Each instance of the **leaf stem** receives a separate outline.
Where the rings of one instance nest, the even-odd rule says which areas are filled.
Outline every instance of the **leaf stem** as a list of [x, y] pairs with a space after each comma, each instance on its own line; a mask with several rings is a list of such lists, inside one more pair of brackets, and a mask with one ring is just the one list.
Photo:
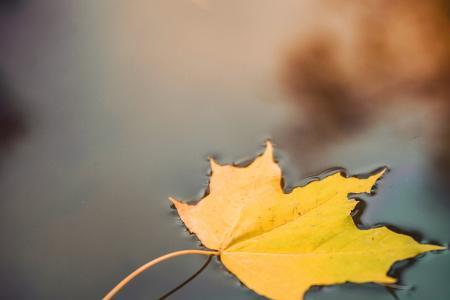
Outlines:
[[216, 251], [196, 250], [182, 250], [169, 253], [152, 260], [149, 262], [143, 265], [131, 273], [121, 281], [105, 296], [104, 296], [103, 300], [109, 300], [113, 298], [121, 289], [137, 276], [148, 269], [157, 264], [165, 260], [178, 256], [192, 254], [209, 255], [219, 255], [220, 253]]

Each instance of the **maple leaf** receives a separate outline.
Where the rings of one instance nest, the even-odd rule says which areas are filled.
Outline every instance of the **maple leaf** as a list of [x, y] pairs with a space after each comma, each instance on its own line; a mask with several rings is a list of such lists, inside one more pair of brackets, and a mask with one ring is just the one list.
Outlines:
[[248, 287], [256, 292], [269, 298], [286, 300], [303, 299], [305, 293], [312, 285], [328, 285], [350, 282], [360, 283], [373, 282], [384, 284], [394, 283], [396, 279], [387, 275], [392, 263], [412, 257], [424, 252], [445, 249], [441, 246], [421, 244], [408, 236], [396, 233], [384, 227], [361, 230], [354, 223], [351, 213], [359, 201], [349, 198], [350, 194], [370, 193], [373, 187], [386, 171], [385, 169], [366, 177], [348, 177], [340, 173], [336, 173], [294, 189], [289, 193], [284, 192], [281, 185], [282, 175], [281, 170], [273, 159], [273, 145], [267, 141], [265, 152], [246, 167], [238, 167], [230, 165], [220, 165], [212, 159], [210, 160], [212, 172], [208, 194], [195, 205], [189, 205], [172, 198], [171, 199], [188, 230], [197, 235], [203, 245], [213, 250], [217, 250], [224, 265]]

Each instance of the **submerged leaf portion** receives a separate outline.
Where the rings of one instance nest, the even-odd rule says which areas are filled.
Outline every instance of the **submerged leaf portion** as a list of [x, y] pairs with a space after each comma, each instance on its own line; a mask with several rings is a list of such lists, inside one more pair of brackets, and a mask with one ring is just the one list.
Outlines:
[[206, 247], [220, 251], [221, 259], [225, 266], [250, 288], [263, 295], [273, 299], [301, 299], [306, 291], [313, 285], [326, 285], [342, 283], [348, 281], [360, 283], [365, 282], [392, 283], [396, 280], [386, 275], [392, 264], [396, 261], [412, 257], [424, 252], [443, 249], [439, 246], [419, 244], [409, 236], [398, 234], [384, 227], [365, 230], [357, 228], [350, 214], [355, 207], [358, 201], [349, 199], [349, 194], [369, 193], [377, 181], [385, 173], [385, 169], [366, 177], [347, 177], [340, 173], [335, 173], [285, 194], [281, 186], [281, 170], [274, 161], [272, 144], [268, 142], [264, 153], [248, 166], [244, 168], [228, 165], [222, 166], [211, 160], [212, 175], [210, 182], [210, 193], [195, 205], [189, 205], [171, 198], [181, 218], [190, 231], [196, 234]]

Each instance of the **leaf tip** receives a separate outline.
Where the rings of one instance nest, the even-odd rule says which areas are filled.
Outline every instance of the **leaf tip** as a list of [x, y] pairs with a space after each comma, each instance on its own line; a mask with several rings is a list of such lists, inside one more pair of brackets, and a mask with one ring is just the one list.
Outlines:
[[273, 160], [273, 144], [269, 138], [265, 143], [265, 150], [263, 154], [263, 156], [272, 160]]
[[382, 167], [373, 172], [372, 175], [367, 178], [367, 183], [366, 188], [368, 189], [364, 192], [373, 194], [375, 186], [380, 179], [389, 171], [389, 168], [385, 166], [383, 167]]
[[397, 283], [398, 280], [395, 278], [390, 276], [386, 276], [384, 280], [383, 281], [384, 284], [392, 284]]
[[176, 209], [179, 216], [189, 230], [190, 230], [191, 226], [192, 226], [191, 221], [190, 213], [193, 212], [190, 210], [194, 209], [195, 206], [187, 204], [178, 200], [173, 197], [168, 197], [171, 202], [174, 208]]
[[185, 204], [178, 200], [173, 197], [168, 197], [169, 201], [170, 201], [172, 206], [178, 210], [184, 205], [185, 205]]
[[209, 164], [210, 162], [210, 167], [213, 172], [218, 169], [221, 165], [218, 163], [217, 162], [213, 157], [209, 156], [208, 155]]
[[420, 251], [422, 252], [437, 251], [448, 250], [448, 247], [443, 246], [439, 245], [427, 244], [421, 244], [420, 247]]
[[384, 166], [375, 171], [375, 173], [370, 177], [374, 177], [376, 181], [377, 180], [384, 176], [384, 174], [386, 174], [389, 170], [390, 169], [386, 166]]

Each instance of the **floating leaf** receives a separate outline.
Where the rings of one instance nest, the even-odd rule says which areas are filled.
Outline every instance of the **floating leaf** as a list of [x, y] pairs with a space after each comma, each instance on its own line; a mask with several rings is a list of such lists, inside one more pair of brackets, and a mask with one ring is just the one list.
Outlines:
[[189, 230], [197, 235], [201, 242], [209, 249], [217, 250], [224, 265], [248, 287], [258, 293], [272, 299], [302, 299], [309, 288], [315, 285], [330, 285], [348, 282], [362, 283], [373, 282], [384, 284], [393, 283], [397, 280], [386, 274], [394, 262], [413, 257], [423, 252], [444, 249], [440, 246], [421, 244], [409, 236], [396, 233], [384, 227], [361, 230], [354, 223], [351, 213], [359, 201], [349, 198], [349, 195], [364, 193], [369, 194], [377, 181], [383, 176], [385, 168], [369, 176], [348, 177], [341, 173], [336, 173], [293, 190], [289, 193], [284, 192], [281, 185], [282, 179], [281, 168], [273, 161], [273, 145], [268, 142], [264, 153], [247, 167], [223, 166], [211, 159], [212, 175], [210, 181], [209, 194], [195, 205], [190, 205], [171, 198], [181, 218]]

